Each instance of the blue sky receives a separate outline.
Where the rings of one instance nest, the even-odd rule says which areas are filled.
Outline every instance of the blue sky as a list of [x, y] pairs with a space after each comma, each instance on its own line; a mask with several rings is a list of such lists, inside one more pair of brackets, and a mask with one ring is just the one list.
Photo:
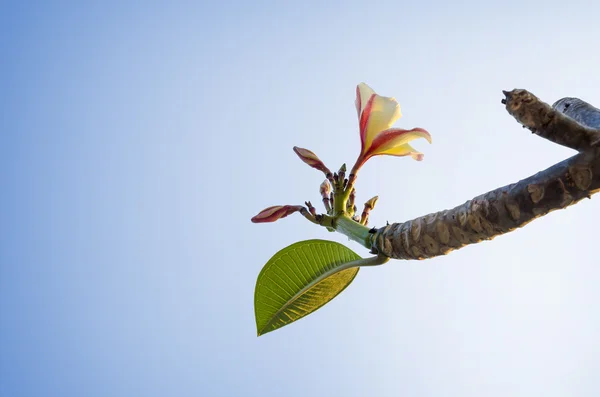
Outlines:
[[469, 396], [592, 396], [600, 390], [600, 318], [598, 312], [600, 273], [596, 256], [598, 199], [587, 200], [564, 211], [555, 212], [511, 234], [424, 262], [394, 262], [361, 272], [349, 288], [321, 310], [281, 330], [256, 338], [253, 309], [254, 282], [263, 264], [278, 250], [298, 240], [321, 238], [343, 242], [365, 257], [368, 252], [295, 216], [267, 225], [252, 225], [248, 219], [269, 205], [319, 202], [320, 174], [299, 162], [291, 148], [296, 145], [314, 150], [332, 169], [354, 161], [360, 148], [354, 101], [355, 85], [364, 80], [382, 95], [397, 97], [404, 114], [397, 127], [426, 127], [434, 143], [414, 142], [426, 155], [421, 163], [405, 158], [374, 158], [363, 168], [357, 186], [359, 203], [378, 193], [380, 199], [370, 221], [375, 227], [452, 207], [486, 191], [522, 179], [574, 154], [523, 130], [501, 106], [501, 89], [526, 88], [549, 103], [569, 95], [600, 105], [600, 56], [596, 50], [600, 4], [591, 2], [385, 2], [46, 2], [8, 1], [0, 13], [0, 45], [2, 51], [0, 165], [0, 395], [5, 396], [326, 396]]

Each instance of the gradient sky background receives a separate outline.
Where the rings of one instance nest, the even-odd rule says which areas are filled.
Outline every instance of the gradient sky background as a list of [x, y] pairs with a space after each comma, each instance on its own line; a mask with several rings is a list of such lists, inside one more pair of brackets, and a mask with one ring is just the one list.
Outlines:
[[[501, 89], [526, 88], [549, 103], [569, 95], [600, 105], [599, 2], [369, 1], [309, 2], [57, 2], [4, 1], [0, 7], [0, 42], [2, 55], [0, 145], [0, 395], [4, 397], [237, 396], [597, 396], [600, 391], [600, 270], [597, 252], [600, 199], [587, 200], [565, 211], [555, 212], [511, 234], [427, 261], [399, 262], [361, 271], [352, 285], [326, 307], [294, 324], [257, 339], [253, 311], [254, 282], [263, 264], [278, 250], [298, 240], [318, 238], [346, 241], [293, 215], [275, 224], [253, 225], [249, 218], [268, 205], [319, 202], [318, 188], [323, 176], [301, 163], [291, 150], [295, 144], [315, 151], [332, 169], [355, 159], [360, 146], [354, 103], [355, 85], [364, 80], [380, 94], [397, 97], [405, 114], [396, 127], [424, 127], [432, 133], [434, 143], [414, 142], [426, 154], [423, 162], [383, 156], [366, 163], [357, 185], [359, 201], [381, 196], [370, 223], [377, 226], [452, 207], [476, 195], [526, 177], [575, 153], [524, 131], [501, 106]], [[368, 255], [358, 244], [348, 243], [359, 255]]]

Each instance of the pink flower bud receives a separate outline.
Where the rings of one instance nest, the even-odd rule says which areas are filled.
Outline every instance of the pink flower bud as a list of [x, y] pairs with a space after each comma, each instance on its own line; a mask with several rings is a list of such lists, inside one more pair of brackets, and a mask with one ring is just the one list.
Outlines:
[[331, 185], [329, 181], [327, 180], [325, 180], [320, 186], [320, 193], [322, 197], [322, 198], [327, 199], [329, 198], [331, 191]]
[[310, 166], [325, 173], [326, 175], [332, 173], [317, 156], [311, 151], [307, 149], [296, 147], [294, 147], [293, 150], [298, 155], [301, 160]]
[[274, 222], [291, 214], [300, 211], [305, 207], [299, 206], [284, 205], [286, 206], [272, 206], [265, 209], [251, 219], [252, 223], [261, 223]]

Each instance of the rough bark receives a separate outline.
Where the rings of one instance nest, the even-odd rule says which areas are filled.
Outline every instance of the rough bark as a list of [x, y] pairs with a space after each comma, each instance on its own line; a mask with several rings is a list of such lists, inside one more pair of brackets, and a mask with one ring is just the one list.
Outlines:
[[600, 128], [600, 110], [589, 104], [577, 98], [573, 98], [567, 97], [568, 98], [563, 98], [555, 102], [552, 107], [569, 117], [582, 124], [594, 128]]
[[[532, 94], [525, 90], [514, 90], [510, 92], [504, 92], [507, 98], [505, 100], [507, 111], [517, 119], [524, 127], [528, 128], [534, 133], [555, 143], [580, 151], [586, 150], [600, 142], [600, 130], [596, 129], [600, 126], [600, 111], [592, 106], [576, 98], [564, 98], [556, 102], [553, 109], [547, 104], [541, 101]], [[568, 115], [563, 114], [563, 109], [567, 111]]]
[[[600, 150], [597, 146], [596, 136], [600, 131], [600, 110], [582, 101], [567, 97], [557, 102], [551, 107], [524, 90], [505, 91], [507, 111], [522, 124], [541, 136], [554, 142], [578, 149], [580, 153], [530, 177], [516, 183], [499, 188], [474, 198], [455, 208], [427, 215], [402, 223], [394, 223], [378, 230], [373, 238], [372, 251], [396, 259], [425, 259], [444, 254], [467, 245], [490, 239], [518, 228], [554, 210], [568, 207], [600, 190]], [[565, 103], [571, 103], [565, 109]]]

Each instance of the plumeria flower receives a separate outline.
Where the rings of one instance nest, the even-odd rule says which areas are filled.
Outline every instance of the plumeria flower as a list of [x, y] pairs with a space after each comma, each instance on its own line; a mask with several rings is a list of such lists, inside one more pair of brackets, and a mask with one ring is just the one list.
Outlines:
[[361, 144], [361, 152], [353, 168], [353, 175], [370, 158], [377, 155], [405, 156], [409, 155], [416, 160], [421, 161], [424, 155], [409, 145], [409, 142], [418, 138], [424, 138], [431, 144], [431, 136], [425, 129], [419, 128], [408, 130], [390, 127], [401, 117], [400, 106], [394, 98], [381, 96], [375, 93], [373, 89], [364, 83], [360, 83], [357, 87], [356, 105], [359, 121]]

